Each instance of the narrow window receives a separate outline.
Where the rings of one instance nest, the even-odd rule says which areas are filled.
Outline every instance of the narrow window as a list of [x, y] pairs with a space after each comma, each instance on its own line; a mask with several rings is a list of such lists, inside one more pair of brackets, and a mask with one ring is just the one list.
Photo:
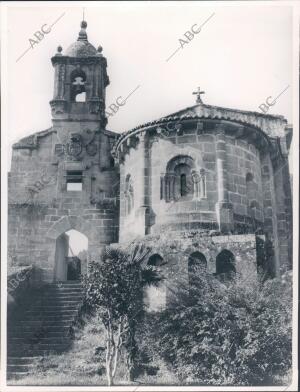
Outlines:
[[82, 191], [82, 187], [83, 181], [82, 171], [67, 171], [67, 191]]
[[187, 193], [187, 183], [186, 174], [181, 174], [180, 179], [180, 192], [181, 196], [185, 196]]
[[71, 74], [71, 84], [70, 89], [71, 97], [70, 97], [72, 102], [86, 102], [86, 87], [85, 89], [86, 81], [86, 74], [80, 69], [75, 69]]

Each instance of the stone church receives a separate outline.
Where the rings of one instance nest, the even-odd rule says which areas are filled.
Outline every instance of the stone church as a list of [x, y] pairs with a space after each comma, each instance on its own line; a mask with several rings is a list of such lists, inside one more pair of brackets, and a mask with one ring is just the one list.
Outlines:
[[50, 103], [53, 124], [50, 128], [23, 138], [13, 146], [12, 163], [9, 178], [8, 246], [10, 268], [32, 265], [40, 271], [39, 279], [46, 283], [67, 281], [70, 275], [68, 271], [68, 230], [76, 230], [88, 238], [87, 260], [79, 260], [81, 272], [86, 272], [89, 260], [98, 260], [105, 245], [125, 246], [133, 240], [145, 243], [152, 248], [148, 263], [164, 270], [170, 284], [179, 276], [186, 276], [198, 264], [214, 275], [233, 273], [239, 278], [262, 271], [275, 277], [292, 267], [292, 228], [291, 189], [288, 159], [292, 130], [283, 116], [231, 109], [208, 105], [202, 102], [201, 91], [196, 92], [196, 104], [120, 134], [107, 129], [107, 116], [105, 91], [109, 83], [106, 60], [99, 45], [97, 50], [88, 40], [86, 30], [87, 24], [83, 20], [77, 41], [64, 51], [60, 46], [51, 60], [54, 70], [53, 98]]

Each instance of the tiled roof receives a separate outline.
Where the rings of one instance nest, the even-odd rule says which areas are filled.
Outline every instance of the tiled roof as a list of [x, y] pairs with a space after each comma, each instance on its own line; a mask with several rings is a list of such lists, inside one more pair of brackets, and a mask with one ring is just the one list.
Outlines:
[[142, 131], [146, 128], [162, 123], [166, 123], [170, 121], [175, 121], [191, 119], [215, 119], [232, 121], [259, 128], [269, 136], [274, 137], [280, 134], [284, 135], [284, 130], [287, 124], [286, 120], [283, 116], [277, 115], [267, 115], [257, 112], [249, 111], [245, 111], [201, 104], [197, 104], [153, 121], [145, 123], [121, 134], [114, 147], [116, 149], [128, 136]]

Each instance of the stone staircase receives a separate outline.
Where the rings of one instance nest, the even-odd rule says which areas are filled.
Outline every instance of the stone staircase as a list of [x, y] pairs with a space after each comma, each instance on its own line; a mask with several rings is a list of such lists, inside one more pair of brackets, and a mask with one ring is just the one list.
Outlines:
[[73, 330], [72, 326], [75, 321], [82, 303], [82, 287], [80, 281], [67, 281], [54, 283], [45, 286], [41, 292], [39, 298], [35, 298], [29, 308], [23, 310], [13, 322], [9, 322], [7, 331], [8, 335], [7, 344], [7, 379], [17, 379], [29, 374], [31, 369], [44, 357], [50, 353], [56, 354], [61, 353], [70, 348], [72, 342]]

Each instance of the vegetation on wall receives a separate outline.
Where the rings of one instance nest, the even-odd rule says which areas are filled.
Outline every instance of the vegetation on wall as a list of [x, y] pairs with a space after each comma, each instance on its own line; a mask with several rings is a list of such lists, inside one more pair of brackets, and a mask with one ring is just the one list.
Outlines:
[[291, 368], [292, 336], [292, 284], [291, 277], [288, 273], [279, 279], [268, 280], [263, 283], [251, 278], [244, 281], [223, 285], [216, 278], [201, 271], [191, 282], [190, 288], [181, 288], [173, 297], [173, 306], [162, 312], [147, 317], [142, 326], [143, 333], [144, 349], [153, 357], [158, 356], [163, 359], [178, 377], [182, 384], [207, 385], [265, 385], [280, 384]]

